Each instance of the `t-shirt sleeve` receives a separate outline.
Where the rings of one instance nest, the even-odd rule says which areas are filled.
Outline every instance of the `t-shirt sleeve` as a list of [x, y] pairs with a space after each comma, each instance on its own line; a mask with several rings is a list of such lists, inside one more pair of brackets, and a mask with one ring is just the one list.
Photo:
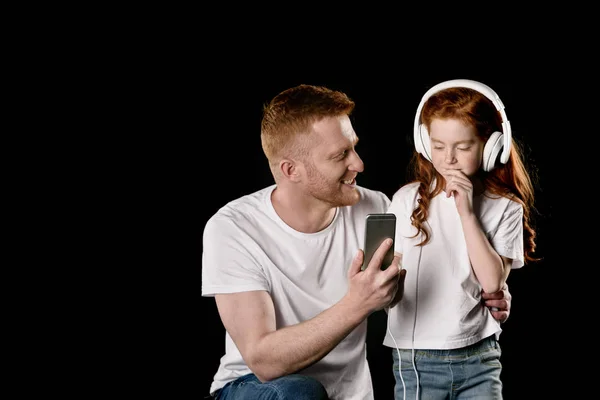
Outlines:
[[387, 211], [396, 215], [396, 232], [394, 246], [394, 251], [403, 254], [404, 252], [404, 244], [406, 239], [415, 234], [416, 230], [411, 224], [412, 204], [414, 204], [414, 195], [416, 194], [407, 187], [403, 187], [394, 194]]
[[252, 254], [258, 247], [254, 239], [232, 221], [224, 216], [213, 216], [206, 224], [203, 234], [202, 271], [202, 296], [212, 296], [216, 294], [233, 293], [257, 290], [264, 290], [269, 291], [270, 287], [263, 270]]
[[511, 268], [516, 269], [522, 267], [524, 263], [523, 232], [523, 210], [521, 204], [511, 201], [500, 220], [498, 228], [490, 240], [491, 243], [499, 255], [509, 258], [513, 260]]

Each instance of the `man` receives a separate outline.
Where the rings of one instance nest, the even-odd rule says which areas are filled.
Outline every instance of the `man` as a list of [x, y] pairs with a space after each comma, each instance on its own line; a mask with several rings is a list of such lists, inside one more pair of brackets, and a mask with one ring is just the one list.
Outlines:
[[[367, 213], [385, 213], [390, 202], [385, 194], [357, 186], [356, 177], [365, 168], [355, 149], [358, 138], [349, 119], [355, 103], [344, 94], [322, 87], [302, 85], [281, 92], [265, 107], [261, 129], [262, 146], [275, 180], [273, 185], [228, 203], [209, 219], [204, 230], [203, 245], [202, 295], [215, 297], [219, 313], [226, 330], [226, 350], [209, 391], [217, 399], [261, 399], [277, 393], [279, 399], [373, 399], [373, 389], [366, 354], [367, 317], [374, 312], [395, 305], [402, 298], [405, 273], [396, 257], [390, 267], [383, 270], [379, 266], [390, 243], [383, 243], [365, 270], [361, 272], [364, 225]], [[506, 319], [510, 300], [501, 292], [487, 305], [504, 308], [495, 315]]]

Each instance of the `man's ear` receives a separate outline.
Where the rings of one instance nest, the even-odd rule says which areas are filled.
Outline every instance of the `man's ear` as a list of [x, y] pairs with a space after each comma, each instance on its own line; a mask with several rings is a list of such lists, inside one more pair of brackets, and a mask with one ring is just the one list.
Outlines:
[[302, 164], [295, 160], [289, 159], [284, 159], [280, 161], [279, 166], [282, 175], [287, 179], [293, 182], [298, 182], [301, 180], [302, 172], [302, 168], [303, 168]]

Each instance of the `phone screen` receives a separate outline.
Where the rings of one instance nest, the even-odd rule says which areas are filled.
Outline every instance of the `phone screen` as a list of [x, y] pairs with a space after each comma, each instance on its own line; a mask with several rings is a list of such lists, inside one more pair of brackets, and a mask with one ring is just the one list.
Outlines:
[[[372, 257], [384, 240], [388, 238], [395, 239], [396, 216], [392, 213], [383, 213], [379, 214], [370, 214], [366, 216], [364, 247], [364, 261], [361, 269], [364, 270], [368, 265]], [[388, 250], [381, 265], [381, 269], [384, 270], [392, 263], [394, 255], [394, 244]]]

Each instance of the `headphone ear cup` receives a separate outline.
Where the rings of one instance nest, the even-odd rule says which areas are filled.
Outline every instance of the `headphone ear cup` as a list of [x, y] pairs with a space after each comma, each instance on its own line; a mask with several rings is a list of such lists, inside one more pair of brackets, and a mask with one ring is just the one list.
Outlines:
[[433, 162], [430, 154], [431, 150], [430, 138], [427, 129], [423, 124], [419, 124], [418, 130], [419, 130], [415, 143], [415, 147], [417, 151], [425, 157], [428, 161]]
[[495, 131], [489, 138], [486, 143], [484, 147], [483, 153], [482, 168], [486, 171], [491, 171], [495, 166], [498, 157], [503, 147], [503, 135], [500, 131]]

